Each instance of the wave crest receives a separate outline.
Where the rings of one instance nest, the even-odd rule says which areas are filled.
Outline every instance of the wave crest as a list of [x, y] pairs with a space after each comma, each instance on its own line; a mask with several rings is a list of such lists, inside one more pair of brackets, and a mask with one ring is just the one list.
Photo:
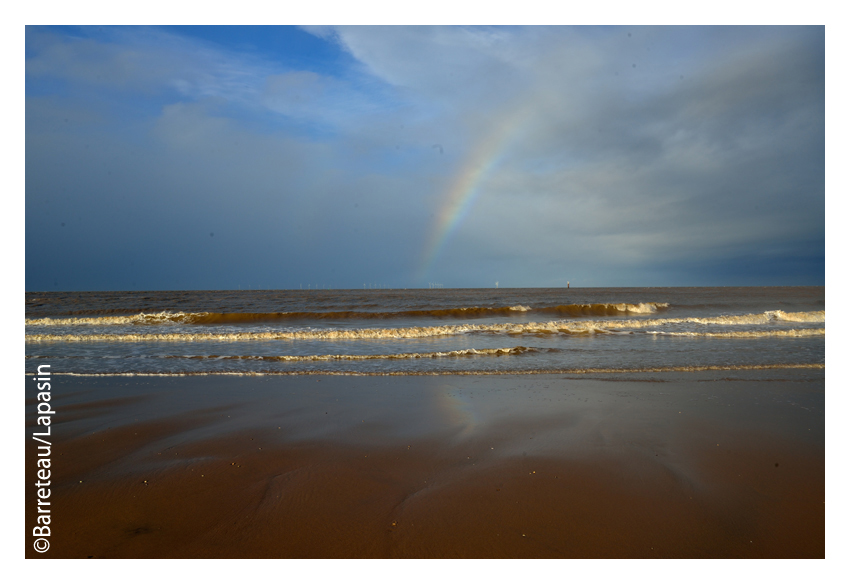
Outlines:
[[794, 337], [802, 337], [825, 336], [825, 329], [821, 328], [813, 329], [805, 329], [778, 330], [766, 331], [738, 331], [716, 332], [676, 332], [654, 331], [647, 331], [647, 334], [656, 335], [690, 337], [738, 338]]
[[[738, 325], [766, 324], [776, 319], [765, 314], [753, 314], [707, 318], [647, 319], [642, 320], [552, 321], [544, 323], [507, 323], [478, 325], [469, 323], [454, 325], [396, 328], [335, 329], [267, 332], [137, 334], [27, 334], [24, 339], [28, 342], [92, 342], [96, 341], [125, 342], [224, 341], [273, 340], [330, 340], [353, 339], [398, 339], [421, 338], [476, 333], [519, 335], [581, 334], [628, 334], [629, 330], [639, 331], [643, 329], [664, 327], [671, 324]], [[812, 336], [825, 334], [825, 328], [803, 329], [796, 333], [785, 331], [739, 331], [742, 335], [783, 336]], [[815, 313], [795, 313], [810, 322], [824, 321], [823, 310]], [[704, 336], [734, 336], [734, 331], [709, 332], [701, 333]]]
[[825, 322], [825, 311], [799, 312], [787, 313], [778, 309], [777, 311], [769, 311], [765, 312], [766, 316], [775, 320], [791, 322]]
[[607, 304], [576, 304], [534, 308], [526, 305], [518, 305], [506, 307], [477, 307], [398, 311], [392, 312], [344, 311], [316, 312], [303, 311], [258, 313], [178, 312], [141, 313], [133, 315], [61, 318], [27, 318], [24, 324], [32, 326], [80, 326], [190, 324], [201, 325], [231, 324], [304, 320], [330, 320], [416, 318], [482, 318], [500, 316], [511, 316], [517, 313], [531, 313], [554, 314], [569, 317], [596, 316], [613, 316], [623, 314], [649, 314], [668, 307], [667, 303], [649, 303], [632, 304], [627, 303]]

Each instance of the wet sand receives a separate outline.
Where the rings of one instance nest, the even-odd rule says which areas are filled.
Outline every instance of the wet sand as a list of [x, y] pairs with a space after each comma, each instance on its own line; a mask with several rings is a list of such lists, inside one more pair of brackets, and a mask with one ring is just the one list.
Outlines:
[[31, 529], [36, 521], [33, 399], [27, 399], [26, 513], [27, 557], [84, 558], [204, 558], [208, 557], [371, 558], [823, 558], [825, 554], [824, 377], [776, 371], [771, 381], [740, 375], [649, 376], [615, 380], [545, 376], [344, 377], [54, 377], [51, 549], [43, 555], [33, 552]]

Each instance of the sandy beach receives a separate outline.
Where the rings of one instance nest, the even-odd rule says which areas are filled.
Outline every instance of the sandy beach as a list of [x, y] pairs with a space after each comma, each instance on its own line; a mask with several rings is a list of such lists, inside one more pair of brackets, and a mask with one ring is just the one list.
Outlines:
[[[51, 541], [48, 557], [176, 558], [237, 557], [324, 558], [645, 558], [824, 557], [824, 380], [785, 379], [779, 370], [772, 380], [754, 380], [740, 374], [723, 379], [697, 374], [687, 382], [655, 376], [629, 380], [572, 379], [561, 376], [463, 376], [337, 377], [331, 376], [55, 377]], [[30, 486], [27, 472], [27, 527], [35, 522], [35, 489]], [[27, 470], [35, 469], [35, 442], [27, 440]], [[34, 423], [29, 400], [27, 421]]]

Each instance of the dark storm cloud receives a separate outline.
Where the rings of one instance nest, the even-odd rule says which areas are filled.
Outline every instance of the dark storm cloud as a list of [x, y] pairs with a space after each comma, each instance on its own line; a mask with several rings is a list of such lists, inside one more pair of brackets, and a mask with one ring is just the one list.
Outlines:
[[426, 278], [449, 285], [579, 285], [769, 284], [822, 282], [824, 246], [824, 39], [823, 27], [501, 28], [311, 28], [318, 37], [351, 57], [346, 68], [308, 67], [309, 55], [301, 55], [296, 70], [271, 54], [238, 50], [161, 29], [27, 29], [27, 289], [62, 288], [205, 288], [387, 285], [416, 286], [423, 255], [453, 192], [469, 177], [471, 210], [448, 235]]

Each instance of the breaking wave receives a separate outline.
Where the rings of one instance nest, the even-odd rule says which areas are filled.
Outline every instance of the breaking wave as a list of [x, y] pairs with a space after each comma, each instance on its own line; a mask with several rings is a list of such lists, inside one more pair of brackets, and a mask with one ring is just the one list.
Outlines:
[[764, 313], [766, 317], [774, 319], [774, 320], [792, 322], [825, 322], [825, 311], [801, 312], [786, 313], [780, 310], [776, 311], [768, 311]]
[[788, 320], [792, 322], [824, 322], [823, 311], [812, 313], [792, 313], [793, 320], [777, 317], [776, 311], [757, 315], [725, 316], [710, 318], [697, 318], [585, 321], [554, 321], [542, 323], [465, 324], [424, 327], [342, 329], [260, 332], [203, 333], [137, 334], [26, 334], [26, 342], [89, 342], [98, 341], [121, 342], [226, 341], [294, 340], [390, 339], [410, 339], [476, 333], [519, 335], [584, 334], [620, 334], [634, 331], [655, 334], [676, 334], [695, 336], [740, 337], [777, 336], [812, 336], [825, 335], [825, 328], [809, 329], [743, 331], [700, 331], [679, 333], [641, 330], [673, 325], [690, 324], [713, 325], [750, 325], [765, 324], [778, 320]]
[[693, 337], [737, 338], [754, 338], [777, 337], [804, 337], [825, 336], [825, 329], [821, 328], [813, 329], [798, 329], [784, 330], [762, 331], [736, 331], [714, 332], [677, 332], [655, 331], [646, 331], [646, 334], [670, 336]]
[[[347, 361], [433, 359], [519, 355], [541, 350], [522, 346], [503, 348], [477, 349], [473, 348], [457, 350], [385, 354], [369, 354], [361, 355], [355, 354], [301, 355], [158, 355], [151, 358], [162, 359], [187, 359], [201, 361], [243, 360], [254, 361], [283, 362]], [[69, 358], [80, 359], [116, 359], [112, 356], [88, 357], [75, 356]], [[26, 356], [27, 359], [51, 359], [51, 356]], [[544, 353], [553, 349], [543, 349]]]
[[506, 307], [480, 307], [398, 311], [389, 312], [348, 311], [312, 312], [231, 313], [205, 312], [174, 312], [142, 313], [133, 315], [78, 318], [40, 318], [26, 319], [25, 324], [39, 326], [114, 325], [147, 325], [180, 324], [212, 325], [283, 321], [312, 320], [385, 319], [420, 317], [433, 318], [481, 318], [514, 315], [518, 312], [527, 313], [556, 314], [562, 316], [613, 316], [621, 314], [650, 314], [669, 306], [665, 303], [641, 303], [637, 304], [620, 303], [616, 304], [576, 304], [537, 308], [521, 305]]

